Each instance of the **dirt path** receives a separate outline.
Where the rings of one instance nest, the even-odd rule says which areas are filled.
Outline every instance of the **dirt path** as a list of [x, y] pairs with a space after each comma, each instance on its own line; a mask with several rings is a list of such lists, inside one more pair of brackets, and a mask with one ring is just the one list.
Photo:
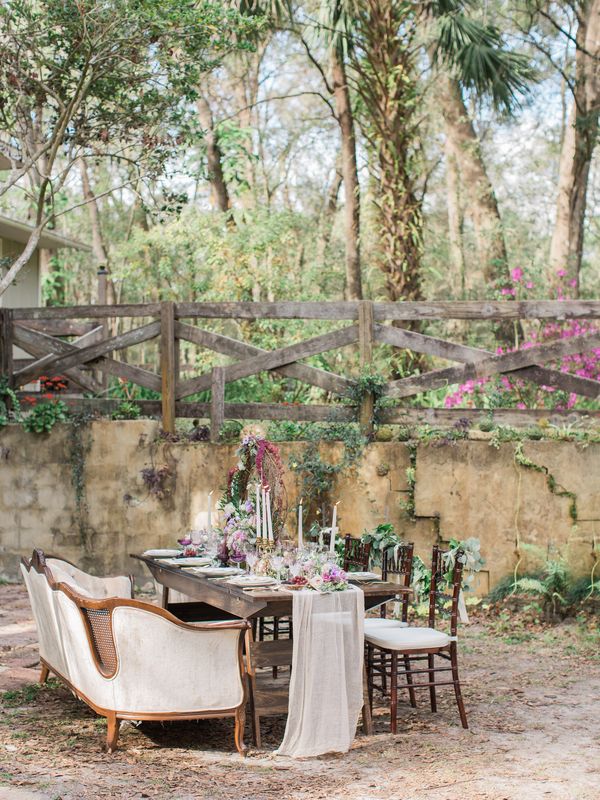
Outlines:
[[[596, 800], [600, 791], [600, 633], [588, 625], [563, 624], [554, 628], [529, 630], [513, 621], [483, 621], [469, 627], [462, 637], [462, 663], [470, 731], [461, 730], [452, 698], [444, 692], [437, 716], [427, 711], [425, 694], [416, 712], [402, 705], [398, 736], [389, 735], [385, 708], [376, 709], [376, 736], [358, 736], [349, 754], [302, 761], [279, 758], [267, 752], [253, 753], [244, 761], [232, 752], [232, 724], [229, 720], [167, 725], [123, 726], [120, 749], [113, 757], [102, 752], [105, 724], [58, 683], [40, 690], [30, 685], [37, 678], [35, 632], [25, 594], [20, 587], [0, 586], [0, 691], [0, 799], [5, 800], [91, 800], [96, 798], [173, 800], [276, 800], [462, 800], [466, 797], [475, 800]], [[265, 723], [265, 748], [275, 749], [284, 729], [279, 719]]]

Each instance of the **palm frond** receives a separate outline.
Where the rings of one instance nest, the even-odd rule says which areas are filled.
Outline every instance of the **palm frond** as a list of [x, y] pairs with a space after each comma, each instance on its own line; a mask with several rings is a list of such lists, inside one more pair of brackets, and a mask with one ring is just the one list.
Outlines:
[[[438, 21], [439, 30], [434, 50], [434, 61], [442, 62], [453, 69], [464, 88], [475, 91], [478, 95], [489, 96], [496, 108], [509, 112], [520, 105], [519, 96], [527, 93], [530, 83], [536, 80], [536, 74], [525, 55], [513, 52], [505, 48], [501, 35], [494, 26], [484, 24], [459, 12], [442, 15]], [[443, 0], [451, 5], [454, 0]]]

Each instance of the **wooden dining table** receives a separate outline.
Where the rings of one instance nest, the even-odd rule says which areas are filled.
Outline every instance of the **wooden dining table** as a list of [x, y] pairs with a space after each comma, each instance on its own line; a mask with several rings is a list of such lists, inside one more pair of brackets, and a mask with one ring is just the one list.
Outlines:
[[[243, 588], [229, 582], [228, 578], [208, 577], [192, 570], [152, 557], [139, 554], [129, 554], [145, 564], [158, 584], [163, 587], [162, 606], [183, 621], [195, 622], [236, 618], [249, 619], [293, 617], [293, 592], [279, 585], [272, 587]], [[290, 666], [292, 662], [293, 644], [291, 638], [257, 641], [255, 637], [256, 625], [248, 633], [246, 648], [249, 681], [252, 727], [256, 746], [260, 747], [260, 717], [288, 712], [288, 690], [284, 684], [262, 685], [258, 678], [257, 670]], [[363, 592], [366, 611], [411, 593], [413, 589], [380, 580], [353, 582], [349, 572], [349, 581], [359, 586]], [[368, 701], [363, 709], [363, 726], [366, 733], [372, 733], [372, 728]], [[190, 597], [190, 602], [171, 603], [169, 599], [170, 589]]]
[[[246, 589], [229, 583], [227, 578], [207, 577], [188, 568], [184, 568], [155, 558], [139, 554], [131, 554], [131, 557], [141, 561], [147, 566], [155, 580], [163, 587], [162, 606], [169, 609], [169, 589], [175, 590], [184, 594], [192, 599], [194, 603], [177, 603], [178, 615], [182, 614], [197, 621], [233, 618], [256, 619], [262, 617], [280, 617], [292, 615], [293, 593], [288, 591], [282, 591], [280, 586]], [[408, 593], [412, 594], [412, 589], [408, 589], [395, 583], [375, 580], [357, 582], [364, 593], [366, 611]], [[352, 583], [352, 572], [348, 576]]]

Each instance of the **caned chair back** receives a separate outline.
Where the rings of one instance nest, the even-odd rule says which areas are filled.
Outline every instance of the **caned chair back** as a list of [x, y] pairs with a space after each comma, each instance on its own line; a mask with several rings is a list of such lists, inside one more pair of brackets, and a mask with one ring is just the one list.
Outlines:
[[345, 539], [343, 566], [344, 571], [367, 571], [369, 567], [370, 554], [371, 550], [371, 543], [364, 543], [348, 534]]
[[[399, 585], [409, 588], [411, 582], [411, 578], [414, 549], [414, 543], [407, 543], [396, 546], [392, 549], [384, 551], [382, 558], [382, 580], [386, 581], [393, 576], [399, 576]], [[406, 623], [408, 614], [409, 594], [403, 594], [401, 601], [401, 620]], [[380, 614], [382, 618], [386, 617], [386, 603], [381, 608]]]
[[458, 609], [459, 598], [462, 585], [462, 578], [463, 566], [462, 561], [463, 551], [457, 550], [449, 582], [447, 580], [446, 574], [448, 570], [447, 561], [444, 557], [449, 551], [434, 545], [432, 553], [432, 569], [429, 602], [429, 627], [434, 628], [437, 609], [449, 600], [451, 601], [450, 618], [450, 636], [456, 636], [457, 631]]

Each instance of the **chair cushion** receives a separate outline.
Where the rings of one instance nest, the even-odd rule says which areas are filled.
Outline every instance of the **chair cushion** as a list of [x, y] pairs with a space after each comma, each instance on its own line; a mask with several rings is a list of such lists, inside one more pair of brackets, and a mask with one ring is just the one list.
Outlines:
[[412, 650], [441, 648], [447, 646], [451, 641], [449, 635], [431, 628], [414, 627], [410, 626], [405, 628], [382, 626], [376, 632], [365, 634], [366, 641], [372, 645], [389, 650]]
[[368, 618], [370, 617], [364, 619], [364, 630], [365, 636], [371, 635], [376, 635], [379, 631], [393, 629], [404, 628], [408, 626], [408, 623], [391, 618]]

